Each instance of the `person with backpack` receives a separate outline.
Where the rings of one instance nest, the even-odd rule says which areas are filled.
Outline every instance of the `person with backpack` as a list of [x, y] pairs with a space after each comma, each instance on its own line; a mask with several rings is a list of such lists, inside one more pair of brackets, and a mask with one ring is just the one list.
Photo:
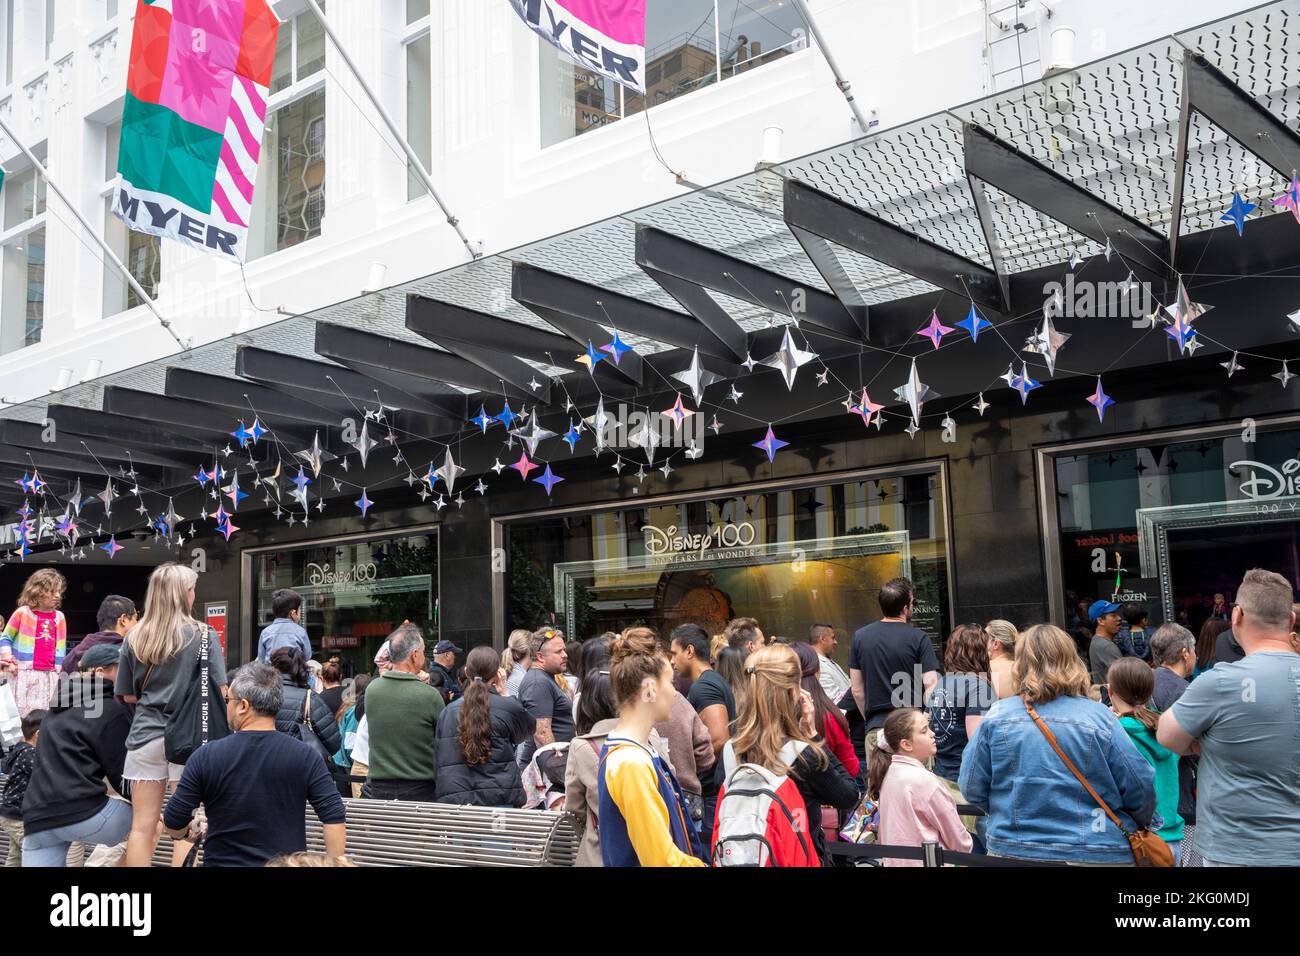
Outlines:
[[332, 757], [342, 746], [342, 740], [334, 714], [321, 696], [311, 688], [308, 667], [299, 648], [291, 646], [281, 646], [270, 652], [269, 663], [280, 675], [283, 686], [282, 702], [275, 720], [277, 730], [304, 741], [322, 756], [331, 772], [334, 765]]
[[20, 719], [23, 739], [5, 752], [0, 764], [0, 771], [6, 778], [3, 790], [0, 794], [0, 826], [8, 836], [9, 843], [4, 865], [7, 869], [21, 867], [24, 832], [22, 809], [24, 799], [35, 766], [36, 748], [40, 734], [40, 726], [48, 711], [36, 708]]
[[[610, 732], [618, 725], [619, 711], [614, 696], [609, 662], [605, 660], [598, 668], [588, 671], [582, 682], [584, 690], [578, 701], [577, 732], [566, 768], [564, 809], [583, 820], [575, 866], [602, 866], [599, 827], [600, 800], [599, 791], [600, 757]], [[664, 764], [676, 772], [670, 760], [667, 743], [653, 727], [648, 736], [650, 747]], [[678, 694], [674, 701], [674, 708], [683, 700]], [[683, 795], [690, 804], [687, 793], [683, 788]]]
[[[166, 788], [180, 779], [184, 764], [169, 758], [168, 738], [178, 741], [192, 729], [188, 720], [200, 699], [203, 654], [205, 650], [210, 699], [217, 700], [225, 696], [227, 681], [224, 656], [216, 632], [192, 617], [198, 575], [192, 568], [171, 562], [158, 566], [150, 575], [142, 617], [123, 640], [114, 691], [128, 705], [137, 705], [126, 742], [127, 753], [122, 777], [131, 787], [133, 819], [124, 866], [149, 867], [158, 836], [158, 824]], [[224, 735], [226, 731], [223, 708], [211, 707], [211, 740]], [[184, 846], [175, 849], [183, 858]]]
[[[926, 769], [925, 762], [936, 755], [938, 748], [930, 717], [923, 711], [913, 708], [902, 708], [892, 712], [878, 731], [868, 774], [867, 796], [879, 805], [878, 842], [883, 845], [920, 847], [926, 843], [936, 843], [946, 850], [969, 853], [973, 845], [972, 836], [958, 814], [954, 798], [943, 778]], [[921, 860], [885, 858], [885, 866], [922, 866]]]
[[821, 805], [850, 811], [859, 800], [857, 785], [836, 756], [828, 751], [816, 726], [816, 706], [801, 684], [802, 668], [796, 653], [789, 645], [775, 644], [758, 649], [748, 657], [745, 670], [750, 684], [732, 737], [722, 749], [723, 784], [719, 794], [710, 855], [715, 866], [822, 866], [826, 848], [821, 825]]
[[605, 867], [644, 866], [704, 867], [699, 841], [680, 787], [669, 765], [650, 745], [654, 724], [671, 719], [674, 690], [672, 668], [648, 630], [638, 628], [623, 632], [611, 645], [610, 684], [619, 712], [619, 722], [608, 734], [600, 756], [597, 785], [601, 859]]

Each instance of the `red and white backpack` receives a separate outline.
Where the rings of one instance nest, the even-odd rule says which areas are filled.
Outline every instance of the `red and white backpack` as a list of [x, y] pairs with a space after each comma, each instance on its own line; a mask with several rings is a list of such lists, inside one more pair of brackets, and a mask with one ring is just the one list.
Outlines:
[[[793, 778], [788, 775], [778, 775], [757, 764], [738, 764], [732, 743], [728, 741], [723, 750], [725, 782], [719, 794], [713, 836], [712, 865], [719, 867], [745, 866], [802, 867], [820, 867], [810, 827], [821, 822], [808, 820], [804, 801]], [[781, 760], [791, 767], [808, 744], [789, 740], [781, 751]]]

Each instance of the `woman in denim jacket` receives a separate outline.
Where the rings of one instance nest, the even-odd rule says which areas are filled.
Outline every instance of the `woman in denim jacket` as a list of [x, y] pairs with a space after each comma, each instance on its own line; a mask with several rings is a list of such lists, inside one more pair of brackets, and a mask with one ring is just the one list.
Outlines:
[[1129, 843], [1061, 760], [1026, 710], [1026, 699], [1056, 736], [1059, 745], [1102, 798], [1130, 830], [1148, 826], [1154, 813], [1155, 797], [1153, 768], [1139, 753], [1113, 713], [1087, 696], [1090, 680], [1070, 637], [1057, 627], [1041, 623], [1020, 634], [1012, 675], [1017, 695], [1000, 700], [984, 718], [963, 755], [958, 784], [967, 801], [988, 813], [987, 847], [991, 854], [1035, 861], [1056, 861], [1080, 864], [1131, 865], [1134, 861]]

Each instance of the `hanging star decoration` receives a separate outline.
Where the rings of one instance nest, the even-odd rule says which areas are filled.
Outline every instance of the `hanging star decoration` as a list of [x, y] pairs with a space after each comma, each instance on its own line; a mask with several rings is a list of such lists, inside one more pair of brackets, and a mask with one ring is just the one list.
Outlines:
[[1041, 384], [1032, 378], [1027, 371], [1027, 366], [1022, 362], [1022, 368], [1020, 373], [1015, 376], [1012, 386], [1020, 395], [1023, 406], [1027, 403], [1028, 394], [1033, 390], [1041, 387]]
[[500, 422], [509, 430], [513, 424], [519, 417], [510, 407], [508, 400], [504, 401], [503, 410], [494, 416], [495, 420]]
[[362, 428], [356, 442], [348, 444], [358, 451], [363, 469], [367, 467], [369, 454], [379, 443], [370, 436], [368, 430], [368, 422], [363, 422]]
[[312, 468], [313, 474], [316, 478], [320, 477], [322, 462], [324, 453], [320, 441], [319, 431], [316, 431], [311, 447], [297, 452], [296, 457], [308, 462]]
[[769, 425], [765, 435], [760, 441], [753, 443], [752, 447], [758, 448], [764, 451], [770, 463], [774, 460], [775, 453], [782, 448], [787, 446], [789, 443], [779, 439], [775, 435], [772, 426]]
[[576, 450], [576, 446], [579, 442], [581, 438], [581, 434], [580, 425], [571, 420], [569, 429], [562, 435], [562, 440], [569, 445], [571, 454]]
[[1238, 371], [1245, 367], [1238, 362], [1238, 352], [1234, 351], [1230, 359], [1224, 362], [1218, 363], [1227, 370], [1227, 375], [1229, 379]]
[[863, 421], [864, 427], [869, 427], [872, 423], [872, 417], [879, 414], [885, 406], [878, 403], [872, 402], [866, 389], [864, 387], [860, 402], [853, 405], [850, 411], [859, 415]]
[[910, 440], [914, 440], [915, 436], [920, 430], [915, 421], [909, 421], [908, 425], [906, 426], [904, 430], [908, 435]]
[[998, 377], [1005, 382], [1008, 387], [1015, 388], [1016, 373], [1012, 364], [1009, 363], [1007, 371]]
[[243, 419], [239, 420], [239, 428], [229, 434], [239, 442], [241, 448], [246, 448], [250, 442], [252, 437], [251, 433], [247, 428]]
[[966, 330], [970, 333], [972, 342], [977, 342], [979, 333], [985, 329], [991, 327], [991, 323], [983, 318], [972, 301], [966, 318], [958, 322], [957, 326]]
[[611, 420], [605, 410], [602, 396], [598, 401], [594, 414], [585, 420], [586, 424], [592, 431], [598, 453], [603, 452], [608, 445], [608, 426]]
[[663, 441], [657, 427], [651, 427], [650, 420], [648, 416], [638, 429], [629, 434], [628, 443], [635, 447], [639, 447], [645, 452], [648, 464], [653, 464], [655, 451]]
[[81, 480], [78, 476], [73, 493], [67, 500], [76, 514], [80, 514], [84, 503], [82, 489]]
[[978, 394], [978, 401], [970, 407], [977, 411], [980, 416], [983, 417], [985, 410], [990, 406], [985, 400], [982, 391]]
[[231, 473], [231, 479], [230, 484], [223, 489], [224, 494], [232, 500], [232, 511], [237, 511], [238, 507], [239, 501], [248, 496], [246, 492], [242, 491], [239, 485], [238, 468]]
[[554, 486], [565, 479], [553, 473], [549, 463], [545, 467], [544, 472], [531, 480], [543, 485], [547, 492], [548, 496], [552, 494]]
[[482, 496], [487, 495], [488, 487], [480, 477], [475, 486], [475, 490]]
[[575, 361], [579, 364], [584, 365], [593, 377], [596, 366], [602, 361], [605, 360], [605, 356], [595, 349], [590, 339], [588, 340], [586, 352], [578, 356]]
[[722, 430], [723, 426], [715, 414], [714, 414], [709, 425], [707, 427], [717, 435]]
[[730, 388], [730, 390], [727, 399], [738, 405], [744, 393], [738, 390], [733, 383]]
[[662, 466], [658, 469], [665, 479], [669, 477], [673, 470], [668, 460], [665, 460]]
[[819, 388], [828, 384], [830, 373], [830, 369], [824, 366], [821, 372], [817, 373], [816, 376], [817, 385]]
[[605, 345], [601, 346], [601, 350], [609, 353], [611, 359], [617, 367], [620, 364], [622, 356], [627, 352], [632, 351], [631, 347], [627, 346], [620, 338], [617, 330], [615, 330], [611, 342]]
[[302, 467], [300, 465], [298, 473], [292, 481], [295, 486], [295, 490], [291, 496], [300, 503], [305, 511], [308, 504], [308, 497], [307, 486], [312, 483], [312, 479], [307, 477]]
[[110, 478], [107, 483], [105, 490], [97, 496], [103, 503], [105, 516], [112, 517], [111, 505], [116, 496], [112, 480]]
[[917, 333], [930, 339], [936, 351], [940, 346], [940, 342], [943, 336], [955, 330], [942, 324], [937, 314], [937, 310], [932, 310], [931, 316], [928, 325]]
[[696, 414], [696, 412], [685, 407], [683, 401], [681, 394], [678, 393], [674, 404], [671, 408], [661, 411], [661, 415], [670, 418], [673, 422], [675, 431], [680, 431], [683, 422], [687, 418]]
[[1050, 376], [1054, 376], [1058, 352], [1071, 337], [1071, 334], [1057, 331], [1050, 316], [1045, 314], [1041, 328], [1027, 340], [1022, 351], [1044, 355]]
[[531, 461], [526, 452], [521, 452], [520, 457], [515, 464], [510, 466], [519, 472], [522, 480], [527, 480], [529, 472], [539, 467], [538, 465]]
[[1280, 381], [1283, 388], [1287, 388], [1291, 379], [1297, 376], [1289, 372], [1289, 368], [1287, 360], [1283, 360], [1282, 370], [1272, 376]]
[[373, 506], [373, 502], [368, 497], [367, 488], [363, 487], [362, 496], [353, 503], [360, 509], [363, 518], [368, 517], [368, 510]]
[[1300, 308], [1295, 311], [1287, 314], [1287, 318], [1294, 331], [1300, 332]]
[[498, 475], [507, 467], [502, 463], [498, 457], [494, 461], [492, 469]]
[[931, 399], [939, 397], [931, 388], [920, 381], [915, 359], [912, 359], [908, 380], [904, 385], [895, 389], [895, 395], [897, 399], [904, 402], [909, 406], [913, 422], [918, 426], [922, 409], [925, 402]]
[[[219, 524], [217, 529], [223, 536], [228, 543], [233, 534], [240, 529], [235, 525], [228, 515], [225, 520]], [[292, 515], [289, 520], [292, 522]]]
[[1098, 416], [1099, 422], [1104, 422], [1105, 409], [1114, 404], [1114, 400], [1103, 391], [1101, 377], [1098, 375], [1095, 392], [1085, 400], [1095, 408]]
[[705, 389], [721, 379], [721, 377], [704, 369], [701, 363], [698, 348], [694, 348], [691, 362], [685, 370], [671, 373], [671, 377], [687, 386], [691, 393], [697, 407], [702, 403]]
[[1069, 260], [1069, 266], [1072, 271], [1076, 269], [1084, 260], [1077, 247], [1072, 249], [1072, 250]]
[[125, 548], [117, 543], [114, 535], [110, 535], [109, 541], [104, 544], [99, 546], [98, 549], [106, 552], [109, 556], [110, 560], [114, 558], [118, 552]]
[[445, 483], [447, 493], [452, 494], [455, 489], [455, 483], [459, 476], [466, 470], [455, 461], [448, 446], [442, 465], [434, 474]]
[[788, 325], [784, 333], [781, 349], [764, 359], [761, 364], [778, 369], [786, 382], [788, 390], [792, 392], [798, 369], [819, 357], [815, 352], [798, 348], [794, 342]]
[[1234, 191], [1232, 205], [1219, 218], [1220, 222], [1232, 223], [1240, 238], [1243, 234], [1245, 221], [1248, 215], [1257, 208], [1257, 205], [1244, 201], [1239, 191]]
[[694, 439], [690, 439], [685, 454], [688, 459], [693, 460], [699, 459], [703, 454], [703, 449], [699, 447]]
[[510, 431], [511, 435], [518, 438], [526, 445], [529, 455], [535, 457], [539, 443], [544, 440], [555, 437], [556, 433], [546, 429], [541, 426], [534, 410], [531, 416], [528, 430], [516, 429]]
[[32, 493], [44, 495], [48, 486], [41, 478], [38, 471], [33, 471], [32, 477], [29, 484], [29, 487]]
[[200, 488], [205, 488], [208, 482], [212, 480], [212, 476], [200, 465], [193, 479], [199, 484]]
[[481, 431], [484, 435], [488, 429], [496, 420], [493, 416], [487, 415], [485, 406], [481, 404], [479, 412], [470, 422], [479, 426]]
[[1300, 221], [1300, 179], [1297, 178], [1297, 174], [1293, 171], [1291, 179], [1283, 193], [1271, 201], [1273, 206], [1290, 211], [1298, 224]]

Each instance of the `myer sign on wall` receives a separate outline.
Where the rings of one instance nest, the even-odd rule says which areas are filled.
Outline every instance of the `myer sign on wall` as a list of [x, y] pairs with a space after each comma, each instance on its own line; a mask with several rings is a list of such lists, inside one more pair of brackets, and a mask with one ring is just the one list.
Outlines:
[[579, 65], [638, 92], [645, 94], [645, 0], [511, 0], [512, 6], [527, 26]]

